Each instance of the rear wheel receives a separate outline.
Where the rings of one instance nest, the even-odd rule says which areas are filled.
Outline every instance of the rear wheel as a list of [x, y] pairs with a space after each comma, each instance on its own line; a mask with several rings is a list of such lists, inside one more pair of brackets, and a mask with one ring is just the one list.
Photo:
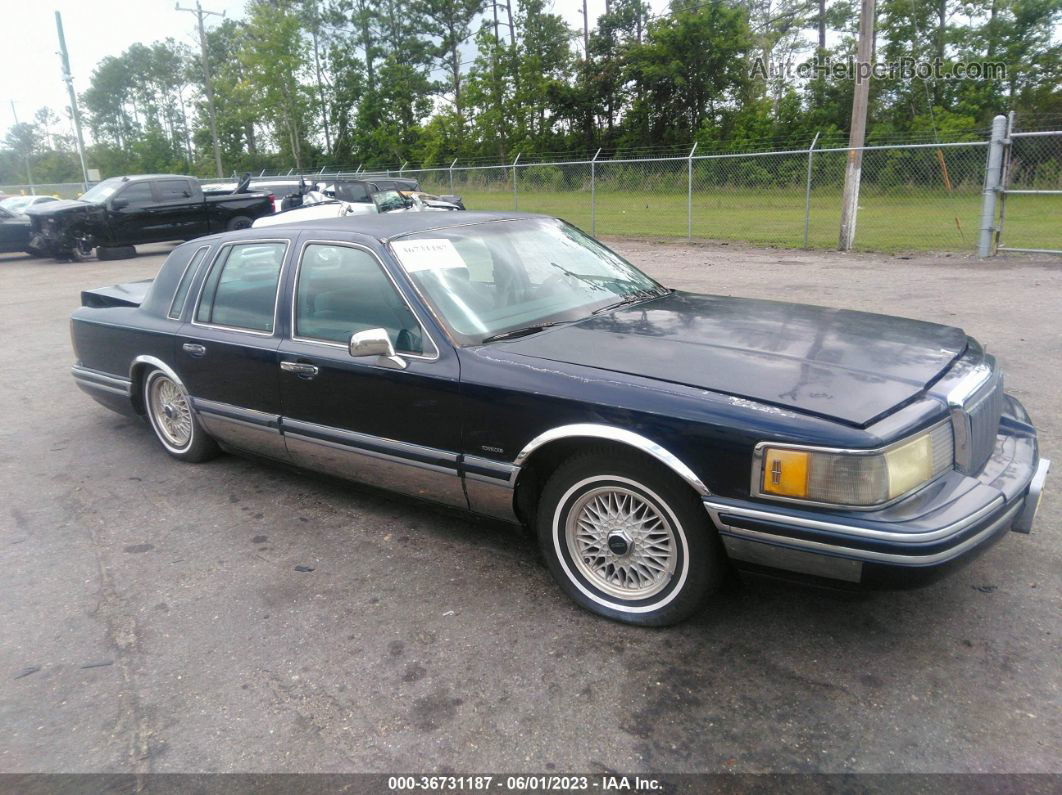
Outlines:
[[663, 626], [677, 623], [699, 610], [708, 594], [720, 586], [726, 574], [726, 556], [698, 498], [686, 485], [654, 463], [635, 456], [617, 456], [614, 452], [601, 450], [572, 458], [556, 470], [543, 489], [537, 514], [540, 545], [555, 579], [571, 598], [586, 609], [615, 620], [644, 626]]
[[244, 216], [237, 216], [229, 220], [227, 227], [227, 231], [236, 231], [251, 228], [252, 224], [252, 219]]
[[217, 445], [202, 429], [191, 408], [191, 401], [182, 384], [160, 369], [154, 369], [147, 374], [143, 387], [143, 402], [149, 421], [156, 436], [166, 451], [180, 460], [191, 462], [201, 462], [213, 457], [220, 451]]

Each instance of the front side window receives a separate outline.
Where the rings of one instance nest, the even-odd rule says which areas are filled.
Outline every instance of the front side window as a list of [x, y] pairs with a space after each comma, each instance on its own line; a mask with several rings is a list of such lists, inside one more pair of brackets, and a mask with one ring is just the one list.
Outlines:
[[153, 202], [153, 197], [150, 183], [148, 181], [129, 184], [117, 194], [116, 198], [120, 198], [128, 202], [128, 206], [142, 206]]
[[556, 219], [525, 219], [484, 223], [413, 234], [391, 241], [391, 249], [413, 282], [460, 344], [479, 344], [499, 334], [548, 323], [576, 320], [589, 316], [593, 311], [625, 300], [665, 293], [659, 284], [601, 244], [570, 225]]
[[284, 242], [258, 242], [232, 245], [224, 248], [212, 267], [204, 284], [196, 314], [196, 322], [262, 332], [273, 332], [277, 289], [286, 246]]
[[374, 256], [366, 250], [347, 246], [317, 243], [305, 246], [299, 270], [295, 298], [295, 336], [304, 339], [317, 340], [347, 344], [354, 333], [375, 328], [385, 328], [397, 353], [422, 355], [425, 349], [424, 336], [418, 321]]

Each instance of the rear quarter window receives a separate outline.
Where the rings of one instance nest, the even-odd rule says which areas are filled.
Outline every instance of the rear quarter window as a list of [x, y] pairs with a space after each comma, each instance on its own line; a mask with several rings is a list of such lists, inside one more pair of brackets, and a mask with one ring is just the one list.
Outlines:
[[203, 246], [196, 251], [183, 272], [175, 292], [168, 316], [173, 319], [178, 319], [182, 317], [191, 285], [200, 266], [209, 251], [209, 246]]

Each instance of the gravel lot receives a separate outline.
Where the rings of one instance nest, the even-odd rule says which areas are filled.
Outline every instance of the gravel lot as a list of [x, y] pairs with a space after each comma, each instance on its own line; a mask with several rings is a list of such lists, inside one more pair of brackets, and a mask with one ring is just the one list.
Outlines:
[[[145, 426], [110, 413], [78, 391], [71, 380], [67, 317], [84, 288], [153, 276], [168, 247], [156, 247], [129, 261], [62, 264], [0, 254], [5, 376], [0, 386], [0, 771], [263, 771], [896, 772], [1062, 772], [1060, 588], [1062, 565], [1062, 469], [1052, 474], [1033, 536], [1011, 535], [960, 573], [923, 591], [847, 596], [752, 579], [719, 595], [699, 617], [675, 629], [640, 631], [580, 612], [553, 584], [532, 545], [512, 529], [332, 481], [227, 456], [198, 467], [168, 459]], [[1009, 389], [1025, 403], [1041, 431], [1043, 453], [1062, 466], [1062, 262], [1052, 260], [979, 261], [958, 256], [901, 258], [624, 240], [612, 244], [669, 286], [866, 309], [956, 324], [988, 344], [1006, 367]]]

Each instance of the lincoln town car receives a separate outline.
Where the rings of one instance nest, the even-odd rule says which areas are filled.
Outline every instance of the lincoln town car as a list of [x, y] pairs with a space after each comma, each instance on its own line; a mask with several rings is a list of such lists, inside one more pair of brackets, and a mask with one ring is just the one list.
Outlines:
[[985, 348], [959, 328], [919, 320], [773, 301], [670, 290], [582, 231], [556, 218], [516, 213], [411, 213], [338, 218], [207, 236], [175, 247], [154, 280], [86, 290], [72, 320], [75, 383], [108, 408], [144, 417], [165, 453], [183, 462], [205, 462], [223, 451], [266, 458], [519, 524], [534, 532], [556, 582], [578, 605], [612, 619], [640, 625], [675, 624], [703, 607], [732, 567], [847, 587], [909, 586], [925, 582], [982, 552], [1011, 531], [1030, 532], [1049, 464], [1039, 456], [1036, 431], [1024, 407], [1004, 390], [1003, 372]]

